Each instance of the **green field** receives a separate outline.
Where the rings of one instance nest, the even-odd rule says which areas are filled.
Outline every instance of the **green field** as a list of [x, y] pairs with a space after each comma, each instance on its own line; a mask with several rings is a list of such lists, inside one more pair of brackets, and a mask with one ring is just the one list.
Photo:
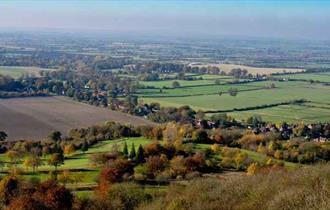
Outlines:
[[[117, 144], [120, 151], [126, 141], [130, 150], [132, 143], [135, 143], [136, 150], [140, 144], [143, 145], [150, 143], [151, 141], [142, 137], [138, 137], [136, 138], [124, 138], [117, 140], [110, 140], [104, 141], [92, 147], [85, 153], [78, 151], [71, 155], [66, 155], [64, 164], [58, 167], [59, 171], [67, 169], [71, 171], [70, 174], [79, 173], [83, 174], [83, 181], [79, 183], [75, 184], [68, 184], [68, 188], [77, 189], [88, 187], [95, 187], [97, 183], [97, 179], [99, 172], [99, 168], [95, 168], [90, 162], [90, 155], [98, 153], [104, 153], [112, 151], [113, 145]], [[54, 167], [47, 165], [46, 161], [47, 157], [43, 158], [44, 165], [40, 166], [37, 173], [33, 174], [31, 168], [27, 171], [21, 163], [16, 166], [22, 169], [24, 173], [22, 175], [23, 178], [37, 178], [41, 180], [45, 180], [49, 178], [48, 172], [54, 170]], [[0, 160], [6, 163], [10, 162], [4, 153], [0, 155]], [[6, 174], [8, 169], [8, 163], [2, 169], [2, 175]], [[84, 195], [91, 191], [84, 191], [84, 193], [78, 190], [79, 194]]]
[[0, 66], [0, 74], [5, 75], [7, 75], [13, 77], [13, 78], [17, 78], [24, 75], [25, 74], [39, 75], [39, 71], [44, 70], [54, 70], [52, 69], [48, 69], [36, 67], [29, 67], [11, 66]]
[[150, 98], [159, 97], [179, 97], [184, 96], [205, 95], [219, 95], [219, 92], [226, 93], [231, 88], [237, 88], [239, 92], [240, 91], [243, 91], [259, 89], [264, 88], [268, 83], [268, 85], [271, 83], [267, 82], [253, 82], [255, 83], [239, 84], [233, 84], [213, 85], [202, 86], [184, 87], [168, 89], [162, 89], [162, 92], [158, 89], [139, 89], [137, 92], [140, 97]]
[[[172, 88], [172, 84], [174, 81], [178, 81], [179, 82], [181, 87], [189, 86], [208, 85], [213, 85], [215, 84], [215, 80], [220, 80], [220, 83], [223, 84], [230, 82], [235, 80], [236, 79], [230, 76], [218, 75], [202, 74], [200, 75], [192, 75], [194, 76], [198, 79], [194, 80], [170, 80], [150, 81], [140, 81], [139, 83], [147, 87], [162, 88], [166, 87], [167, 88]], [[203, 79], [200, 79], [198, 78], [202, 78]]]
[[300, 74], [295, 74], [277, 75], [274, 77], [279, 78], [294, 79], [305, 80], [311, 80], [323, 82], [330, 82], [330, 73], [302, 73]]
[[[190, 81], [197, 84], [193, 87], [184, 87], [172, 89], [164, 89], [160, 91], [157, 89], [141, 89], [137, 91], [140, 98], [144, 103], [157, 102], [164, 106], [171, 106], [176, 107], [184, 105], [188, 105], [197, 110], [211, 111], [220, 110], [231, 110], [270, 104], [276, 104], [295, 100], [304, 99], [312, 102], [311, 104], [291, 105], [284, 105], [273, 107], [248, 111], [230, 112], [229, 114], [233, 116], [237, 119], [245, 119], [250, 116], [259, 115], [268, 121], [281, 122], [285, 121], [290, 122], [298, 122], [303, 121], [307, 122], [330, 121], [330, 108], [325, 104], [330, 104], [330, 87], [319, 84], [312, 84], [302, 81], [291, 81], [279, 82], [273, 81], [253, 82], [241, 84], [228, 84], [220, 85], [198, 86], [199, 82], [195, 81]], [[312, 75], [316, 78], [330, 78], [330, 74], [323, 73], [308, 74]], [[237, 88], [239, 92], [236, 96], [230, 96], [227, 92], [230, 88]], [[275, 84], [276, 88], [267, 88], [271, 83]], [[301, 77], [307, 74], [295, 74]], [[224, 94], [219, 95], [219, 91]]]

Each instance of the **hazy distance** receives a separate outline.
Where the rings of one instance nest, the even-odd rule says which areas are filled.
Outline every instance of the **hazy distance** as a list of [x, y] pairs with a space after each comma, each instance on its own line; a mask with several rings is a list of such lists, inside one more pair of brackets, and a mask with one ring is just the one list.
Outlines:
[[233, 36], [246, 37], [263, 37], [297, 39], [304, 39], [325, 40], [330, 39], [330, 2], [321, 0], [309, 1], [284, 0], [263, 2], [259, 1], [227, 0], [221, 1], [199, 1], [179, 0], [139, 1], [135, 0], [125, 1], [20, 1], [9, 1], [3, 0], [0, 5], [1, 16], [0, 21], [0, 31], [11, 30], [57, 30], [71, 32], [101, 32], [108, 33], [112, 32], [123, 33], [134, 36], [141, 36], [145, 35], [156, 36], [201, 37]]

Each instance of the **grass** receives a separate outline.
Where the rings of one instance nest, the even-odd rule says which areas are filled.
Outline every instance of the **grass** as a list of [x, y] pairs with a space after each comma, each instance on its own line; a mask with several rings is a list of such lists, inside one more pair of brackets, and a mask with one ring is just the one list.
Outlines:
[[48, 69], [36, 67], [30, 67], [12, 66], [0, 66], [0, 74], [5, 75], [12, 76], [10, 77], [17, 78], [24, 75], [24, 74], [28, 74], [39, 75], [39, 71], [44, 70], [55, 70], [53, 69]]
[[[144, 145], [150, 143], [150, 140], [146, 139], [142, 137], [135, 137], [133, 138], [124, 138], [116, 140], [110, 140], [104, 141], [91, 147], [87, 152], [77, 151], [71, 155], [66, 155], [66, 158], [64, 164], [58, 167], [59, 171], [67, 169], [68, 170], [76, 170], [71, 172], [72, 174], [77, 173], [83, 173], [83, 181], [77, 185], [73, 184], [71, 187], [75, 188], [79, 188], [89, 186], [95, 186], [97, 182], [97, 177], [99, 173], [99, 168], [95, 168], [90, 164], [89, 157], [93, 154], [106, 152], [110, 152], [115, 144], [121, 149], [125, 142], [128, 144], [129, 152], [132, 144], [134, 142], [136, 150], [140, 144]], [[32, 173], [30, 168], [27, 172], [21, 163], [16, 166], [24, 171], [22, 178], [37, 178], [41, 180], [45, 180], [49, 178], [48, 172], [54, 170], [54, 167], [47, 165], [46, 161], [47, 157], [43, 157], [44, 165], [40, 166], [37, 173]], [[0, 161], [10, 162], [9, 161], [5, 154], [0, 154]], [[9, 167], [5, 166], [2, 173], [3, 175], [7, 173]]]
[[199, 65], [200, 67], [215, 66], [219, 67], [222, 71], [229, 72], [233, 69], [238, 69], [236, 68], [245, 69], [250, 73], [253, 74], [270, 74], [274, 73], [291, 72], [296, 72], [303, 71], [303, 69], [282, 68], [273, 68], [257, 67], [253, 67], [244, 65], [226, 64], [202, 64], [204, 65]]
[[270, 84], [270, 82], [252, 82], [254, 83], [240, 84], [232, 84], [216, 85], [204, 86], [184, 87], [172, 89], [163, 89], [161, 92], [157, 89], [142, 89], [138, 90], [138, 94], [137, 95], [143, 98], [166, 97], [178, 97], [185, 96], [204, 95], [218, 95], [220, 91], [221, 92], [226, 93], [231, 88], [236, 88], [240, 91], [253, 90], [259, 88], [264, 88], [266, 84]]
[[[307, 122], [330, 121], [330, 97], [329, 95], [330, 87], [319, 84], [311, 84], [308, 82], [299, 82], [295, 81], [281, 82], [266, 81], [264, 82], [255, 82], [237, 85], [219, 85], [172, 89], [167, 90], [163, 90], [163, 93], [149, 92], [140, 93], [140, 98], [146, 103], [157, 102], [164, 106], [171, 106], [176, 107], [184, 105], [188, 105], [197, 110], [211, 111], [214, 110], [232, 110], [236, 108], [240, 108], [253, 107], [268, 104], [272, 104], [286, 102], [300, 99], [304, 99], [313, 102], [304, 104], [304, 106], [292, 105], [283, 105], [275, 107], [248, 111], [232, 112], [228, 113], [238, 119], [245, 119], [250, 116], [259, 115], [268, 121], [281, 122], [285, 121], [290, 122], [298, 122], [303, 121]], [[234, 97], [227, 94], [218, 95], [217, 92], [221, 91], [225, 92], [232, 87], [237, 88], [240, 92]], [[267, 87], [272, 83], [276, 84], [276, 88], [272, 89], [263, 89], [255, 90], [253, 89]], [[249, 91], [241, 91], [243, 90], [251, 90]]]
[[294, 74], [278, 75], [274, 77], [279, 78], [296, 79], [308, 80], [311, 80], [323, 82], [330, 82], [330, 73], [303, 73], [301, 74]]
[[290, 123], [301, 122], [310, 123], [318, 121], [321, 122], [328, 122], [330, 118], [330, 109], [328, 108], [307, 107], [298, 105], [285, 105], [281, 106], [264, 109], [250, 111], [232, 112], [227, 113], [232, 116], [236, 119], [244, 120], [251, 116], [257, 115], [262, 116], [263, 120], [271, 122], [286, 122]]

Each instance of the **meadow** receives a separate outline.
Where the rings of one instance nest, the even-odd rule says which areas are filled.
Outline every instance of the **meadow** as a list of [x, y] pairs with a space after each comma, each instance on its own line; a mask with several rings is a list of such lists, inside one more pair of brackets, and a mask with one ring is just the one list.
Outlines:
[[[196, 85], [182, 86], [179, 88], [161, 89], [142, 89], [138, 90], [138, 95], [140, 96], [140, 100], [146, 103], [157, 102], [164, 106], [171, 106], [176, 107], [184, 105], [190, 105], [194, 110], [213, 111], [224, 111], [238, 119], [243, 120], [251, 116], [259, 115], [264, 119], [268, 121], [281, 122], [285, 121], [290, 122], [316, 122], [320, 121], [324, 122], [330, 120], [330, 110], [328, 104], [330, 104], [330, 97], [329, 95], [330, 87], [322, 84], [312, 84], [306, 81], [271, 81], [251, 82], [239, 84], [229, 84], [225, 83], [221, 84], [200, 85], [200, 81], [188, 81]], [[278, 105], [271, 107], [253, 110], [253, 107], [272, 104], [287, 103], [302, 99], [310, 103], [294, 104], [288, 104]], [[292, 74], [292, 76], [303, 77], [309, 76], [312, 78], [330, 78], [330, 74], [324, 73], [316, 73], [314, 74]], [[235, 96], [231, 96], [228, 91], [233, 88], [237, 89], [239, 93]], [[251, 110], [243, 111], [238, 111], [234, 109], [242, 109], [245, 108], [251, 108]], [[273, 84], [276, 88], [268, 88]], [[213, 74], [208, 77], [212, 78]], [[170, 81], [165, 82], [170, 83]]]
[[257, 67], [253, 67], [245, 65], [227, 64], [210, 64], [193, 65], [195, 66], [202, 67], [215, 66], [221, 69], [222, 71], [229, 72], [233, 69], [245, 69], [250, 73], [254, 75], [259, 74], [264, 74], [269, 75], [274, 73], [293, 72], [299, 72], [304, 71], [304, 69], [282, 68], [275, 68]]
[[292, 79], [301, 80], [311, 80], [323, 82], [330, 82], [330, 73], [328, 72], [321, 73], [323, 72], [319, 73], [309, 73], [291, 74], [277, 75], [273, 77], [280, 78]]
[[27, 74], [28, 75], [33, 75], [38, 76], [40, 71], [46, 71], [44, 70], [50, 71], [55, 69], [50, 69], [35, 67], [30, 67], [12, 66], [0, 66], [0, 74], [5, 75], [6, 75], [10, 76], [14, 78], [18, 78], [22, 76]]
[[187, 86], [206, 85], [211, 85], [215, 84], [215, 80], [218, 80], [223, 84], [234, 80], [234, 78], [229, 76], [215, 75], [206, 75], [205, 74], [196, 76], [197, 78], [201, 78], [203, 79], [191, 80], [170, 80], [150, 81], [140, 81], [139, 83], [147, 87], [150, 86], [152, 86], [156, 88], [172, 88], [172, 84], [174, 81], [178, 81], [180, 85], [180, 86], [184, 87]]

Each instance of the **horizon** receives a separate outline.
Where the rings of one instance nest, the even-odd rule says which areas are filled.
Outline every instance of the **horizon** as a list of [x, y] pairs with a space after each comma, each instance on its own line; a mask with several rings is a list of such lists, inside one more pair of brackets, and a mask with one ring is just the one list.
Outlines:
[[294, 39], [303, 40], [330, 40], [330, 29], [326, 26], [330, 25], [330, 15], [327, 11], [330, 7], [330, 2], [322, 1], [270, 1], [233, 1], [229, 0], [223, 1], [189, 1], [185, 0], [169, 1], [140, 1], [132, 0], [130, 1], [24, 1], [2, 1], [0, 8], [3, 12], [3, 16], [0, 21], [0, 31], [53, 31], [77, 33], [84, 32], [94, 34], [126, 34], [130, 36], [183, 37], [191, 38], [222, 37], [237, 37]]

